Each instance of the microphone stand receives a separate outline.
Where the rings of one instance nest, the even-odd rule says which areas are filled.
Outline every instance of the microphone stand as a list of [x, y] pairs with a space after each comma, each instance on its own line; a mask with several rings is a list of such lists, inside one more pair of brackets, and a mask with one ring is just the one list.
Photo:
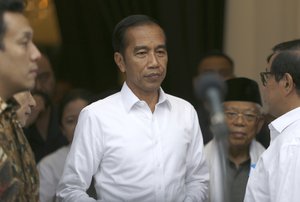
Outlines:
[[[225, 123], [224, 119], [224, 115], [222, 106], [220, 103], [213, 106], [218, 106], [221, 108], [218, 111], [223, 113], [214, 114], [211, 118], [211, 130], [213, 134], [215, 141], [216, 145], [215, 150], [216, 148], [214, 159], [212, 159], [213, 162], [210, 171], [210, 202], [229, 202], [228, 193], [227, 175], [227, 171], [226, 166], [228, 154], [228, 129]], [[214, 91], [210, 91], [212, 92], [207, 93], [214, 93]]]

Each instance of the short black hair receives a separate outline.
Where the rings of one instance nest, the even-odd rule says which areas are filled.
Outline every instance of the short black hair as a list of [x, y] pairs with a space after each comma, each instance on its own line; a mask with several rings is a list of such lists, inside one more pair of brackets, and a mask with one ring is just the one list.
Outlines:
[[6, 30], [6, 26], [4, 22], [4, 13], [7, 12], [11, 12], [22, 13], [24, 9], [25, 6], [23, 0], [0, 0], [0, 50], [2, 50], [5, 48], [3, 42], [3, 38], [5, 34]]
[[283, 51], [278, 53], [274, 59], [272, 63], [270, 71], [274, 74], [275, 79], [278, 83], [283, 77], [285, 73], [289, 73], [293, 79], [293, 81], [295, 84], [296, 88], [300, 96], [300, 50], [296, 51]]
[[300, 50], [300, 39], [294, 39], [296, 40], [287, 41], [280, 43], [276, 45], [272, 48], [273, 53], [272, 53], [267, 57], [267, 61], [269, 64], [270, 60], [274, 54], [278, 52], [287, 51]]
[[126, 32], [129, 28], [138, 26], [143, 25], [152, 24], [157, 25], [162, 29], [163, 33], [164, 31], [158, 22], [153, 18], [146, 15], [130, 15], [119, 22], [115, 27], [113, 32], [112, 43], [114, 51], [114, 52], [118, 52], [122, 54], [124, 54], [124, 52], [126, 44], [125, 34]]
[[269, 60], [275, 53], [276, 55], [272, 63], [270, 70], [274, 75], [277, 82], [282, 79], [285, 73], [289, 73], [293, 79], [293, 81], [295, 84], [298, 93], [300, 96], [300, 39], [296, 39], [296, 40], [287, 41], [276, 45], [272, 48], [273, 52]]

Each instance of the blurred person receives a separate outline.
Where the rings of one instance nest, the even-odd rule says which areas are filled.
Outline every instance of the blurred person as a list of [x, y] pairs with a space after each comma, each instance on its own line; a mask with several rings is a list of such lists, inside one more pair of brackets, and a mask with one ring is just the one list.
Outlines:
[[17, 117], [21, 125], [21, 127], [25, 127], [26, 125], [26, 123], [33, 109], [36, 105], [36, 103], [33, 97], [32, 96], [30, 91], [25, 91], [17, 93], [13, 96], [20, 106], [16, 111]]
[[66, 139], [63, 135], [58, 124], [58, 118], [56, 109], [54, 113], [49, 121], [48, 116], [49, 114], [53, 113], [54, 108], [51, 104], [50, 98], [46, 93], [39, 91], [33, 90], [32, 95], [36, 102], [36, 107], [32, 111], [31, 115], [29, 117], [25, 129], [24, 127], [24, 132], [33, 151], [35, 155], [35, 159], [37, 163], [45, 156], [53, 152], [59, 148], [63, 146], [68, 144]]
[[161, 88], [161, 84], [166, 74], [168, 58], [165, 33], [155, 20], [145, 15], [132, 15], [125, 18], [117, 24], [113, 33], [114, 59], [121, 72], [127, 75], [121, 91], [91, 104], [81, 111], [72, 144], [66, 162], [63, 175], [59, 184], [57, 192], [58, 201], [96, 201], [88, 197], [85, 192], [94, 176], [98, 201], [181, 201], [206, 201], [208, 192], [208, 171], [203, 155], [203, 143], [196, 112], [191, 104], [184, 100], [165, 93]]
[[17, 118], [16, 111], [19, 106], [12, 96], [19, 92], [32, 89], [34, 86], [38, 68], [36, 62], [41, 56], [39, 51], [32, 41], [33, 31], [23, 13], [24, 5], [23, 1], [19, 0], [1, 0], [0, 3], [0, 90], [0, 201], [18, 201], [22, 202], [29, 201], [33, 202], [38, 201], [38, 187], [39, 179], [32, 151], [25, 137], [19, 122]]
[[[32, 148], [35, 155], [36, 162], [38, 163], [43, 157], [68, 143], [66, 139], [61, 132], [58, 121], [57, 109], [57, 105], [53, 102], [54, 94], [55, 94], [56, 80], [53, 68], [48, 58], [44, 53], [37, 63], [39, 69], [37, 73], [36, 83], [34, 88], [33, 93], [34, 98], [39, 97], [38, 99], [44, 99], [45, 108], [39, 108], [43, 106], [38, 104], [36, 109], [32, 114], [32, 118], [29, 119], [30, 125], [24, 129], [24, 131]], [[34, 120], [34, 122], [31, 121]]]
[[54, 95], [55, 91], [56, 81], [55, 74], [54, 74], [52, 66], [48, 58], [45, 54], [42, 54], [42, 56], [38, 61], [37, 63], [39, 68], [38, 71], [38, 73], [36, 79], [35, 90], [40, 91], [46, 93], [51, 99]]
[[75, 89], [68, 92], [62, 99], [61, 104], [58, 111], [59, 117], [59, 121], [61, 129], [68, 140], [69, 144], [60, 148], [54, 152], [44, 157], [38, 164], [38, 169], [40, 177], [40, 202], [48, 202], [55, 201], [56, 188], [61, 177], [63, 172], [65, 161], [69, 152], [75, 129], [80, 111], [91, 102], [92, 95], [89, 91], [82, 89]]
[[[247, 78], [240, 77], [226, 80], [227, 90], [223, 104], [225, 116], [225, 121], [228, 127], [229, 133], [224, 135], [228, 136], [227, 148], [228, 148], [226, 163], [225, 167], [227, 172], [226, 181], [227, 181], [228, 201], [233, 202], [243, 202], [247, 182], [250, 170], [250, 168], [255, 166], [259, 156], [266, 150], [260, 143], [255, 140], [255, 137], [263, 125], [262, 110], [262, 104], [258, 84], [254, 81]], [[214, 137], [205, 147], [205, 154], [211, 171], [216, 165], [216, 154], [218, 145]], [[213, 195], [215, 190], [210, 190]]]
[[300, 197], [299, 187], [300, 185], [300, 135], [299, 131], [300, 123], [300, 40], [298, 39], [281, 43], [275, 46], [271, 55], [268, 59], [267, 67], [264, 72], [260, 72], [262, 83], [262, 93], [265, 105], [266, 104], [270, 114], [277, 118], [269, 124], [271, 140], [270, 145], [267, 149], [261, 156], [255, 168], [251, 171], [248, 182], [244, 201], [247, 202], [298, 202]]
[[[196, 68], [194, 80], [194, 90], [196, 90], [197, 89], [195, 80], [200, 78], [204, 75], [208, 73], [215, 73], [225, 80], [226, 79], [233, 78], [235, 77], [234, 72], [234, 62], [229, 56], [222, 52], [218, 50], [211, 50], [201, 56], [197, 66]], [[210, 117], [208, 111], [205, 106], [204, 102], [201, 99], [197, 98], [199, 100], [196, 100], [194, 105], [198, 115], [200, 127], [202, 132], [204, 144], [207, 144], [213, 137], [213, 135], [210, 129]]]
[[[201, 56], [196, 69], [194, 80], [208, 73], [215, 73], [221, 76], [225, 80], [230, 79], [236, 77], [234, 71], [234, 62], [232, 58], [226, 54], [218, 50], [212, 50], [207, 52]], [[209, 114], [202, 101], [198, 99], [195, 105], [198, 115], [199, 119], [199, 123], [202, 131], [203, 136], [204, 144], [206, 144], [214, 137], [210, 129], [210, 121]], [[256, 139], [266, 148], [268, 147], [270, 139], [269, 136], [268, 125], [271, 121], [273, 117], [268, 114], [262, 114], [265, 120], [264, 124], [259, 132], [256, 136]]]
[[197, 65], [196, 71], [195, 75], [202, 75], [206, 73], [216, 73], [226, 80], [227, 79], [233, 78], [235, 77], [234, 70], [234, 63], [232, 59], [226, 54], [221, 51], [217, 50], [212, 50], [207, 52], [201, 56]]
[[45, 110], [49, 105], [50, 103], [50, 99], [45, 93], [38, 91], [32, 91], [31, 94], [36, 104], [34, 108], [32, 109], [31, 113], [27, 119], [25, 126], [25, 128], [27, 128], [33, 124], [38, 119], [40, 112]]

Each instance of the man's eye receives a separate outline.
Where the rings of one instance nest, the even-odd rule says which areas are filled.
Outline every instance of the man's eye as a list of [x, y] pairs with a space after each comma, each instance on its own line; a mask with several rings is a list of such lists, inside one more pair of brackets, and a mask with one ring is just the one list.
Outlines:
[[238, 113], [232, 112], [226, 112], [227, 115], [233, 116], [237, 114]]
[[27, 47], [29, 43], [28, 41], [24, 41], [20, 42], [21, 45]]
[[144, 51], [139, 51], [141, 52], [137, 52], [137, 55], [141, 56], [146, 54], [146, 52]]
[[244, 116], [250, 119], [255, 119], [256, 117], [256, 115], [252, 114], [244, 114]]
[[164, 50], [159, 50], [158, 52], [157, 50], [157, 55], [161, 57], [161, 56], [165, 56], [166, 55], [166, 51]]

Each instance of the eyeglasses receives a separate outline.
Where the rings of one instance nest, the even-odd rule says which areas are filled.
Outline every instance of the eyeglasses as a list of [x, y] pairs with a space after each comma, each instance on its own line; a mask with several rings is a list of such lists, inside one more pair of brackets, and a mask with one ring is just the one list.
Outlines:
[[260, 72], [260, 76], [261, 80], [263, 86], [266, 86], [268, 78], [269, 78], [268, 75], [272, 75], [275, 73], [271, 72], [268, 72], [267, 70], [264, 72]]
[[225, 111], [224, 113], [227, 119], [231, 121], [236, 120], [240, 115], [248, 124], [256, 122], [259, 116], [259, 115], [251, 113], [252, 112], [243, 112], [229, 111]]

